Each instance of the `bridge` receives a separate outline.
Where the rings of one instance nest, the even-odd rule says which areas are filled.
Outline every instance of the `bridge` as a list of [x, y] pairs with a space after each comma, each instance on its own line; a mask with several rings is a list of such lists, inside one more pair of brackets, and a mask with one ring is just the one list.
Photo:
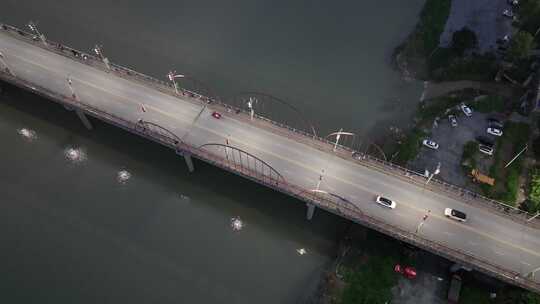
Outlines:
[[[33, 34], [8, 25], [0, 25], [0, 78], [4, 81], [61, 104], [69, 111], [74, 112], [89, 130], [93, 127], [88, 115], [170, 148], [185, 160], [190, 171], [194, 171], [193, 157], [293, 197], [306, 203], [308, 220], [314, 215], [316, 207], [325, 210], [456, 262], [464, 267], [472, 268], [514, 285], [540, 293], [540, 276], [534, 276], [540, 268], [540, 222], [535, 216], [479, 195], [382, 160], [338, 143], [338, 137], [346, 137], [350, 133], [338, 132], [327, 138], [318, 138], [314, 128], [302, 131], [255, 114], [248, 109], [223, 102], [218, 98], [201, 94], [178, 85], [176, 77], [181, 81], [182, 75], [169, 74], [170, 81], [162, 81], [110, 62], [97, 47], [95, 56], [46, 39], [33, 25]], [[468, 222], [462, 223], [447, 219], [442, 212], [448, 207], [467, 212]], [[373, 199], [378, 193], [397, 201], [397, 207], [392, 210], [376, 204]], [[221, 113], [222, 117], [218, 119], [212, 116], [213, 111]]]

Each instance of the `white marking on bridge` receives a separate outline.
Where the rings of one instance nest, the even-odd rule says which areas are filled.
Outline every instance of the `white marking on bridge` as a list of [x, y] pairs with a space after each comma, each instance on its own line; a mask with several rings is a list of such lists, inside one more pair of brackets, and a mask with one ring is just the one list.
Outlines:
[[526, 262], [522, 261], [519, 262], [522, 264], [528, 266], [532, 266], [532, 265]]

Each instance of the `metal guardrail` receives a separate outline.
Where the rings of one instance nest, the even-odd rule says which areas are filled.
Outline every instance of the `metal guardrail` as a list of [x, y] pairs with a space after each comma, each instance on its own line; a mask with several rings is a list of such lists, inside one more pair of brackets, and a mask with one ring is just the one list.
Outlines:
[[[156, 142], [175, 150], [179, 154], [187, 153], [201, 160], [276, 190], [317, 206], [321, 208], [367, 226], [383, 233], [412, 244], [491, 275], [509, 283], [538, 292], [540, 291], [540, 284], [528, 278], [521, 277], [519, 273], [507, 269], [476, 256], [471, 253], [451, 248], [441, 243], [426, 239], [419, 235], [405, 230], [363, 213], [362, 210], [328, 197], [309, 192], [309, 190], [282, 180], [270, 177], [248, 168], [234, 164], [220, 156], [181, 142], [165, 133], [142, 127], [135, 123], [77, 101], [68, 96], [62, 95], [13, 76], [2, 71], [0, 77], [13, 84], [65, 105], [77, 108], [99, 119]], [[410, 181], [416, 184], [420, 183], [416, 178], [422, 176], [415, 172], [367, 155], [365, 160], [378, 165], [386, 172], [395, 175], [397, 171], [400, 178], [411, 176]], [[263, 117], [256, 117], [259, 119], [301, 135], [310, 139], [315, 139], [333, 147], [333, 143], [321, 138], [316, 138], [306, 133], [267, 119]], [[455, 191], [457, 187], [432, 179], [436, 183]], [[355, 151], [346, 147], [340, 146], [342, 150], [351, 153]], [[505, 205], [492, 200], [485, 199], [489, 202], [493, 202], [497, 205]], [[234, 109], [223, 103], [222, 106], [238, 111], [242, 109]], [[131, 75], [143, 75], [133, 71], [129, 70]], [[471, 192], [461, 190], [461, 192], [470, 194]], [[144, 79], [154, 79], [149, 76]], [[206, 102], [216, 100], [207, 99]], [[389, 166], [393, 170], [388, 170]], [[8, 27], [17, 30], [16, 28]]]

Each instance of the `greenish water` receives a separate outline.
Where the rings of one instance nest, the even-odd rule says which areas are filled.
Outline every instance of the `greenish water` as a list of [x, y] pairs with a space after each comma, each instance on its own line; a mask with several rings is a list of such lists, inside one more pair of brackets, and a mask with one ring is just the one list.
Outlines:
[[[306, 301], [312, 293], [324, 268], [333, 258], [337, 238], [347, 226], [346, 221], [319, 211], [311, 222], [305, 221], [305, 208], [301, 203], [199, 162], [193, 175], [188, 173], [183, 162], [173, 152], [98, 122], [94, 131], [87, 132], [72, 113], [35, 96], [8, 88], [0, 101], [0, 135], [2, 139], [0, 165], [0, 239], [3, 245], [0, 251], [0, 300], [7, 303], [65, 302], [78, 303], [115, 302], [150, 303], [294, 303]], [[292, 101], [315, 121], [320, 130], [343, 128], [363, 131], [389, 120], [395, 123], [406, 119], [420, 95], [420, 84], [405, 82], [389, 66], [391, 51], [412, 28], [423, 1], [402, 2], [397, 0], [344, 2], [302, 1], [163, 1], [159, 3], [143, 1], [56, 1], [52, 2], [7, 0], [2, 3], [1, 21], [20, 26], [32, 18], [50, 38], [81, 49], [91, 49], [95, 43], [101, 43], [111, 60], [163, 79], [171, 68], [187, 73], [209, 84], [222, 96], [250, 90], [263, 91]], [[245, 223], [241, 231], [233, 231], [230, 219], [238, 217]], [[118, 178], [123, 170], [131, 177], [122, 183]], [[73, 151], [83, 156], [72, 161]]]

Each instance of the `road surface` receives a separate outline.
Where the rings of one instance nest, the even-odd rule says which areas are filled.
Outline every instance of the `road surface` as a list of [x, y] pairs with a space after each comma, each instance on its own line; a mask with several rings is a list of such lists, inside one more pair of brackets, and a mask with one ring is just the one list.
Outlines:
[[[235, 114], [223, 113], [221, 120], [211, 117], [211, 110], [199, 104], [163, 93], [141, 84], [126, 80], [115, 75], [89, 66], [12, 37], [4, 32], [0, 32], [0, 50], [4, 55], [4, 61], [17, 77], [67, 96], [72, 95], [66, 78], [71, 77], [73, 87], [78, 99], [87, 104], [133, 122], [140, 119], [157, 123], [173, 132], [185, 142], [196, 147], [208, 143], [229, 143], [253, 154], [270, 164], [289, 182], [308, 189], [315, 188], [322, 169], [325, 173], [319, 189], [344, 196], [369, 215], [408, 231], [415, 232], [423, 218], [431, 209], [429, 216], [418, 232], [421, 236], [438, 242], [524, 275], [540, 266], [540, 238], [537, 230], [515, 222], [484, 209], [469, 205], [449, 197], [426, 190], [397, 178], [319, 150], [290, 138], [283, 137], [242, 120], [237, 119]], [[466, 212], [469, 218], [467, 223], [460, 223], [446, 218], [442, 213], [447, 206]], [[397, 207], [393, 210], [382, 207], [374, 203], [374, 198], [378, 193], [397, 201]]]

